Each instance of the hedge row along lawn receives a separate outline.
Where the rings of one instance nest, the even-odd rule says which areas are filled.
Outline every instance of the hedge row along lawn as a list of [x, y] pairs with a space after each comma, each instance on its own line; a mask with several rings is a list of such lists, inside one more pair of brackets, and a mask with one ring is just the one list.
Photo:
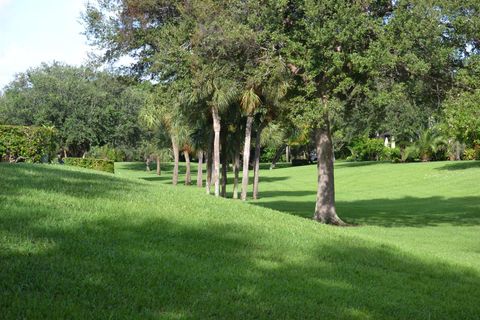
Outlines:
[[169, 165], [162, 176], [144, 172], [144, 164], [117, 164], [115, 175], [59, 166], [0, 164], [0, 311], [3, 318], [136, 319], [333, 319], [477, 319], [480, 312], [480, 193], [480, 166], [475, 162], [395, 165], [389, 164], [336, 164], [338, 211], [346, 221], [358, 223], [358, 227], [340, 228], [320, 225], [308, 219], [312, 215], [315, 195], [315, 167], [311, 166], [262, 171], [261, 200], [249, 203], [210, 197], [194, 186], [169, 186]]

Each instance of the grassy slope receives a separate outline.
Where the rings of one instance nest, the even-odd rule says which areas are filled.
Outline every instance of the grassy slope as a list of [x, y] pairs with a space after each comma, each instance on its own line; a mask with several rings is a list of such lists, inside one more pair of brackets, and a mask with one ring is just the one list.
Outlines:
[[[0, 318], [150, 318], [173, 319], [196, 318], [256, 318], [435, 319], [476, 319], [480, 313], [480, 235], [479, 221], [480, 193], [478, 187], [480, 169], [476, 163], [461, 163], [447, 169], [448, 163], [352, 166], [344, 163], [337, 166], [337, 194], [340, 214], [345, 218], [368, 226], [349, 228], [331, 228], [296, 216], [311, 216], [315, 194], [315, 167], [281, 169], [262, 172], [262, 199], [252, 204], [208, 197], [194, 187], [164, 185], [170, 176], [157, 177], [152, 173], [143, 173], [139, 164], [121, 164], [117, 175], [131, 178], [121, 179], [110, 175], [50, 166], [0, 165]], [[282, 213], [263, 207], [269, 207], [286, 212]]]

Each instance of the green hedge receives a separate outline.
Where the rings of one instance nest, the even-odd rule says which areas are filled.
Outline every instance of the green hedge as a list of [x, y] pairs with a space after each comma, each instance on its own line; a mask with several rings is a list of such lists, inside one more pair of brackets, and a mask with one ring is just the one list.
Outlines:
[[21, 159], [27, 162], [47, 162], [53, 159], [58, 148], [58, 135], [56, 130], [52, 127], [39, 127], [0, 125], [0, 161], [5, 161], [14, 162]]
[[114, 173], [114, 161], [101, 159], [85, 158], [65, 158], [64, 161], [65, 165], [67, 165], [79, 167], [96, 170], [98, 171], [102, 171], [110, 173]]

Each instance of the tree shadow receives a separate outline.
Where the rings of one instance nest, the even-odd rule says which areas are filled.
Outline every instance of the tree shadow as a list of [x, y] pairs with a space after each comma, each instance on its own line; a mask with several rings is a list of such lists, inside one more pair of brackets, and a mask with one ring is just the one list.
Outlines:
[[444, 170], [453, 171], [470, 169], [475, 168], [480, 168], [480, 161], [460, 161], [456, 162], [450, 162], [441, 167], [435, 169], [440, 170]]
[[[453, 198], [433, 197], [425, 198], [405, 197], [398, 199], [375, 199], [352, 201], [337, 201], [336, 206], [341, 217], [350, 223], [388, 227], [419, 227], [436, 226], [444, 224], [459, 226], [473, 226], [480, 225], [480, 197], [465, 197]], [[266, 198], [265, 201], [251, 202], [252, 204], [288, 213], [306, 218], [312, 218], [315, 206], [315, 201], [270, 201]], [[314, 195], [315, 193], [303, 191], [295, 192], [272, 192], [266, 196], [275, 197], [289, 195], [293, 196]]]
[[389, 161], [357, 161], [353, 162], [347, 161], [338, 161], [335, 163], [335, 167], [337, 168], [348, 167], [359, 167], [370, 166], [388, 163], [391, 164], [391, 162]]
[[0, 174], [3, 184], [8, 187], [8, 193], [15, 195], [21, 194], [28, 190], [46, 190], [68, 196], [80, 198], [97, 198], [111, 196], [115, 196], [120, 191], [129, 190], [135, 188], [136, 184], [134, 182], [117, 178], [112, 175], [107, 173], [95, 172], [85, 169], [76, 168], [73, 171], [71, 168], [58, 165], [51, 165], [9, 164], [4, 163], [0, 165]]
[[[165, 202], [148, 201], [141, 213], [117, 210], [128, 203], [151, 199], [144, 193], [156, 190], [148, 184], [138, 184], [106, 175], [33, 166], [4, 168], [0, 167], [1, 179], [0, 224], [0, 306], [4, 319], [50, 319], [54, 318], [89, 319], [123, 318], [128, 319], [313, 319], [477, 319], [480, 312], [480, 275], [473, 269], [434, 262], [405, 253], [396, 248], [345, 235], [315, 224], [299, 224], [297, 229], [284, 230], [285, 223], [277, 220], [277, 213], [257, 212], [264, 217], [252, 224], [243, 204], [230, 208], [231, 216], [222, 211], [216, 215], [203, 207], [206, 197], [191, 197], [188, 204], [183, 204], [195, 213], [195, 218], [172, 215], [160, 204], [181, 199], [176, 192]], [[71, 197], [85, 196], [85, 191], [72, 192], [82, 183], [89, 185], [98, 179], [104, 182], [103, 187], [132, 184], [117, 196], [106, 191], [96, 191], [92, 197], [106, 197], [90, 201], [94, 215], [85, 211], [89, 209], [72, 205], [71, 199], [54, 197], [64, 188]], [[46, 198], [16, 197], [33, 189], [42, 191]], [[245, 210], [245, 217], [238, 218], [238, 210]], [[115, 199], [117, 208], [105, 201]], [[383, 208], [384, 199], [377, 204]], [[367, 209], [371, 204], [358, 202], [364, 205]], [[430, 199], [439, 203], [443, 199]]]
[[[71, 318], [200, 319], [211, 318], [234, 319], [293, 319], [306, 318], [367, 319], [475, 319], [480, 311], [479, 303], [480, 277], [471, 269], [424, 261], [388, 246], [379, 246], [363, 240], [344, 237], [317, 237], [311, 240], [310, 246], [282, 243], [281, 251], [275, 249], [278, 243], [259, 239], [275, 239], [275, 235], [264, 230], [242, 228], [234, 222], [194, 226], [170, 221], [161, 217], [144, 219], [133, 224], [127, 219], [101, 219], [66, 228], [47, 226], [34, 216], [27, 221], [21, 216], [0, 217], [0, 231], [19, 236], [27, 234], [31, 242], [52, 244], [32, 254], [14, 249], [0, 251], [2, 269], [0, 280], [2, 312], [5, 318]], [[20, 209], [25, 205], [18, 201], [15, 205]], [[41, 211], [49, 211], [46, 205]]]

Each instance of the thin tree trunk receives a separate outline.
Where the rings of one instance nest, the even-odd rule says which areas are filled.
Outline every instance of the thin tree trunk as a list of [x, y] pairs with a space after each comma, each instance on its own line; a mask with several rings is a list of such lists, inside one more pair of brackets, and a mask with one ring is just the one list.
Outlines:
[[190, 155], [188, 151], [184, 151], [184, 154], [186, 162], [186, 168], [185, 181], [185, 185], [191, 185], [191, 168]]
[[145, 162], [146, 166], [146, 170], [148, 173], [151, 169], [150, 168], [150, 164], [151, 160], [150, 157], [147, 157]]
[[318, 169], [318, 184], [316, 205], [314, 219], [322, 223], [342, 226], [346, 225], [337, 215], [335, 205], [334, 173], [333, 146], [328, 121], [324, 128], [318, 129], [315, 134], [316, 146], [318, 161], [317, 165]]
[[239, 145], [236, 149], [233, 164], [234, 177], [233, 188], [233, 199], [238, 199], [238, 188], [239, 176], [240, 156], [240, 149], [239, 151], [240, 146]]
[[276, 164], [282, 155], [286, 146], [287, 145], [282, 145], [277, 151], [274, 157], [270, 166], [270, 170], [274, 169], [276, 166]]
[[174, 168], [172, 178], [172, 183], [173, 185], [177, 185], [178, 183], [179, 163], [179, 149], [178, 145], [172, 137], [172, 146], [174, 157]]
[[263, 121], [260, 125], [257, 131], [256, 141], [255, 144], [254, 165], [254, 175], [253, 194], [253, 198], [254, 200], [258, 199], [259, 174], [260, 159], [261, 145], [261, 136], [262, 132], [266, 125], [266, 121]]
[[161, 165], [160, 156], [157, 155], [156, 158], [156, 172], [159, 177], [161, 174]]
[[247, 119], [245, 131], [246, 131], [245, 135], [245, 139], [243, 157], [243, 164], [242, 181], [242, 185], [241, 198], [244, 202], [247, 198], [247, 192], [249, 180], [249, 163], [250, 157], [251, 137], [251, 133], [253, 121], [253, 116], [248, 116]]
[[214, 133], [214, 143], [213, 166], [214, 164], [213, 177], [215, 194], [216, 198], [220, 196], [220, 140], [221, 120], [216, 107], [212, 107], [212, 113]]
[[212, 170], [212, 163], [213, 153], [212, 154], [213, 147], [213, 135], [214, 134], [210, 133], [209, 138], [207, 151], [206, 156], [206, 169], [207, 173], [206, 178], [206, 193], [209, 194], [211, 193]]
[[202, 186], [203, 188], [203, 158], [204, 152], [201, 150], [197, 152], [198, 161], [197, 176], [197, 187], [201, 188]]
[[228, 174], [228, 163], [227, 152], [225, 142], [222, 147], [222, 166], [221, 171], [222, 176], [221, 183], [221, 195], [222, 197], [226, 197], [226, 193]]
[[286, 162], [289, 163], [290, 161], [290, 148], [287, 144], [286, 149]]

